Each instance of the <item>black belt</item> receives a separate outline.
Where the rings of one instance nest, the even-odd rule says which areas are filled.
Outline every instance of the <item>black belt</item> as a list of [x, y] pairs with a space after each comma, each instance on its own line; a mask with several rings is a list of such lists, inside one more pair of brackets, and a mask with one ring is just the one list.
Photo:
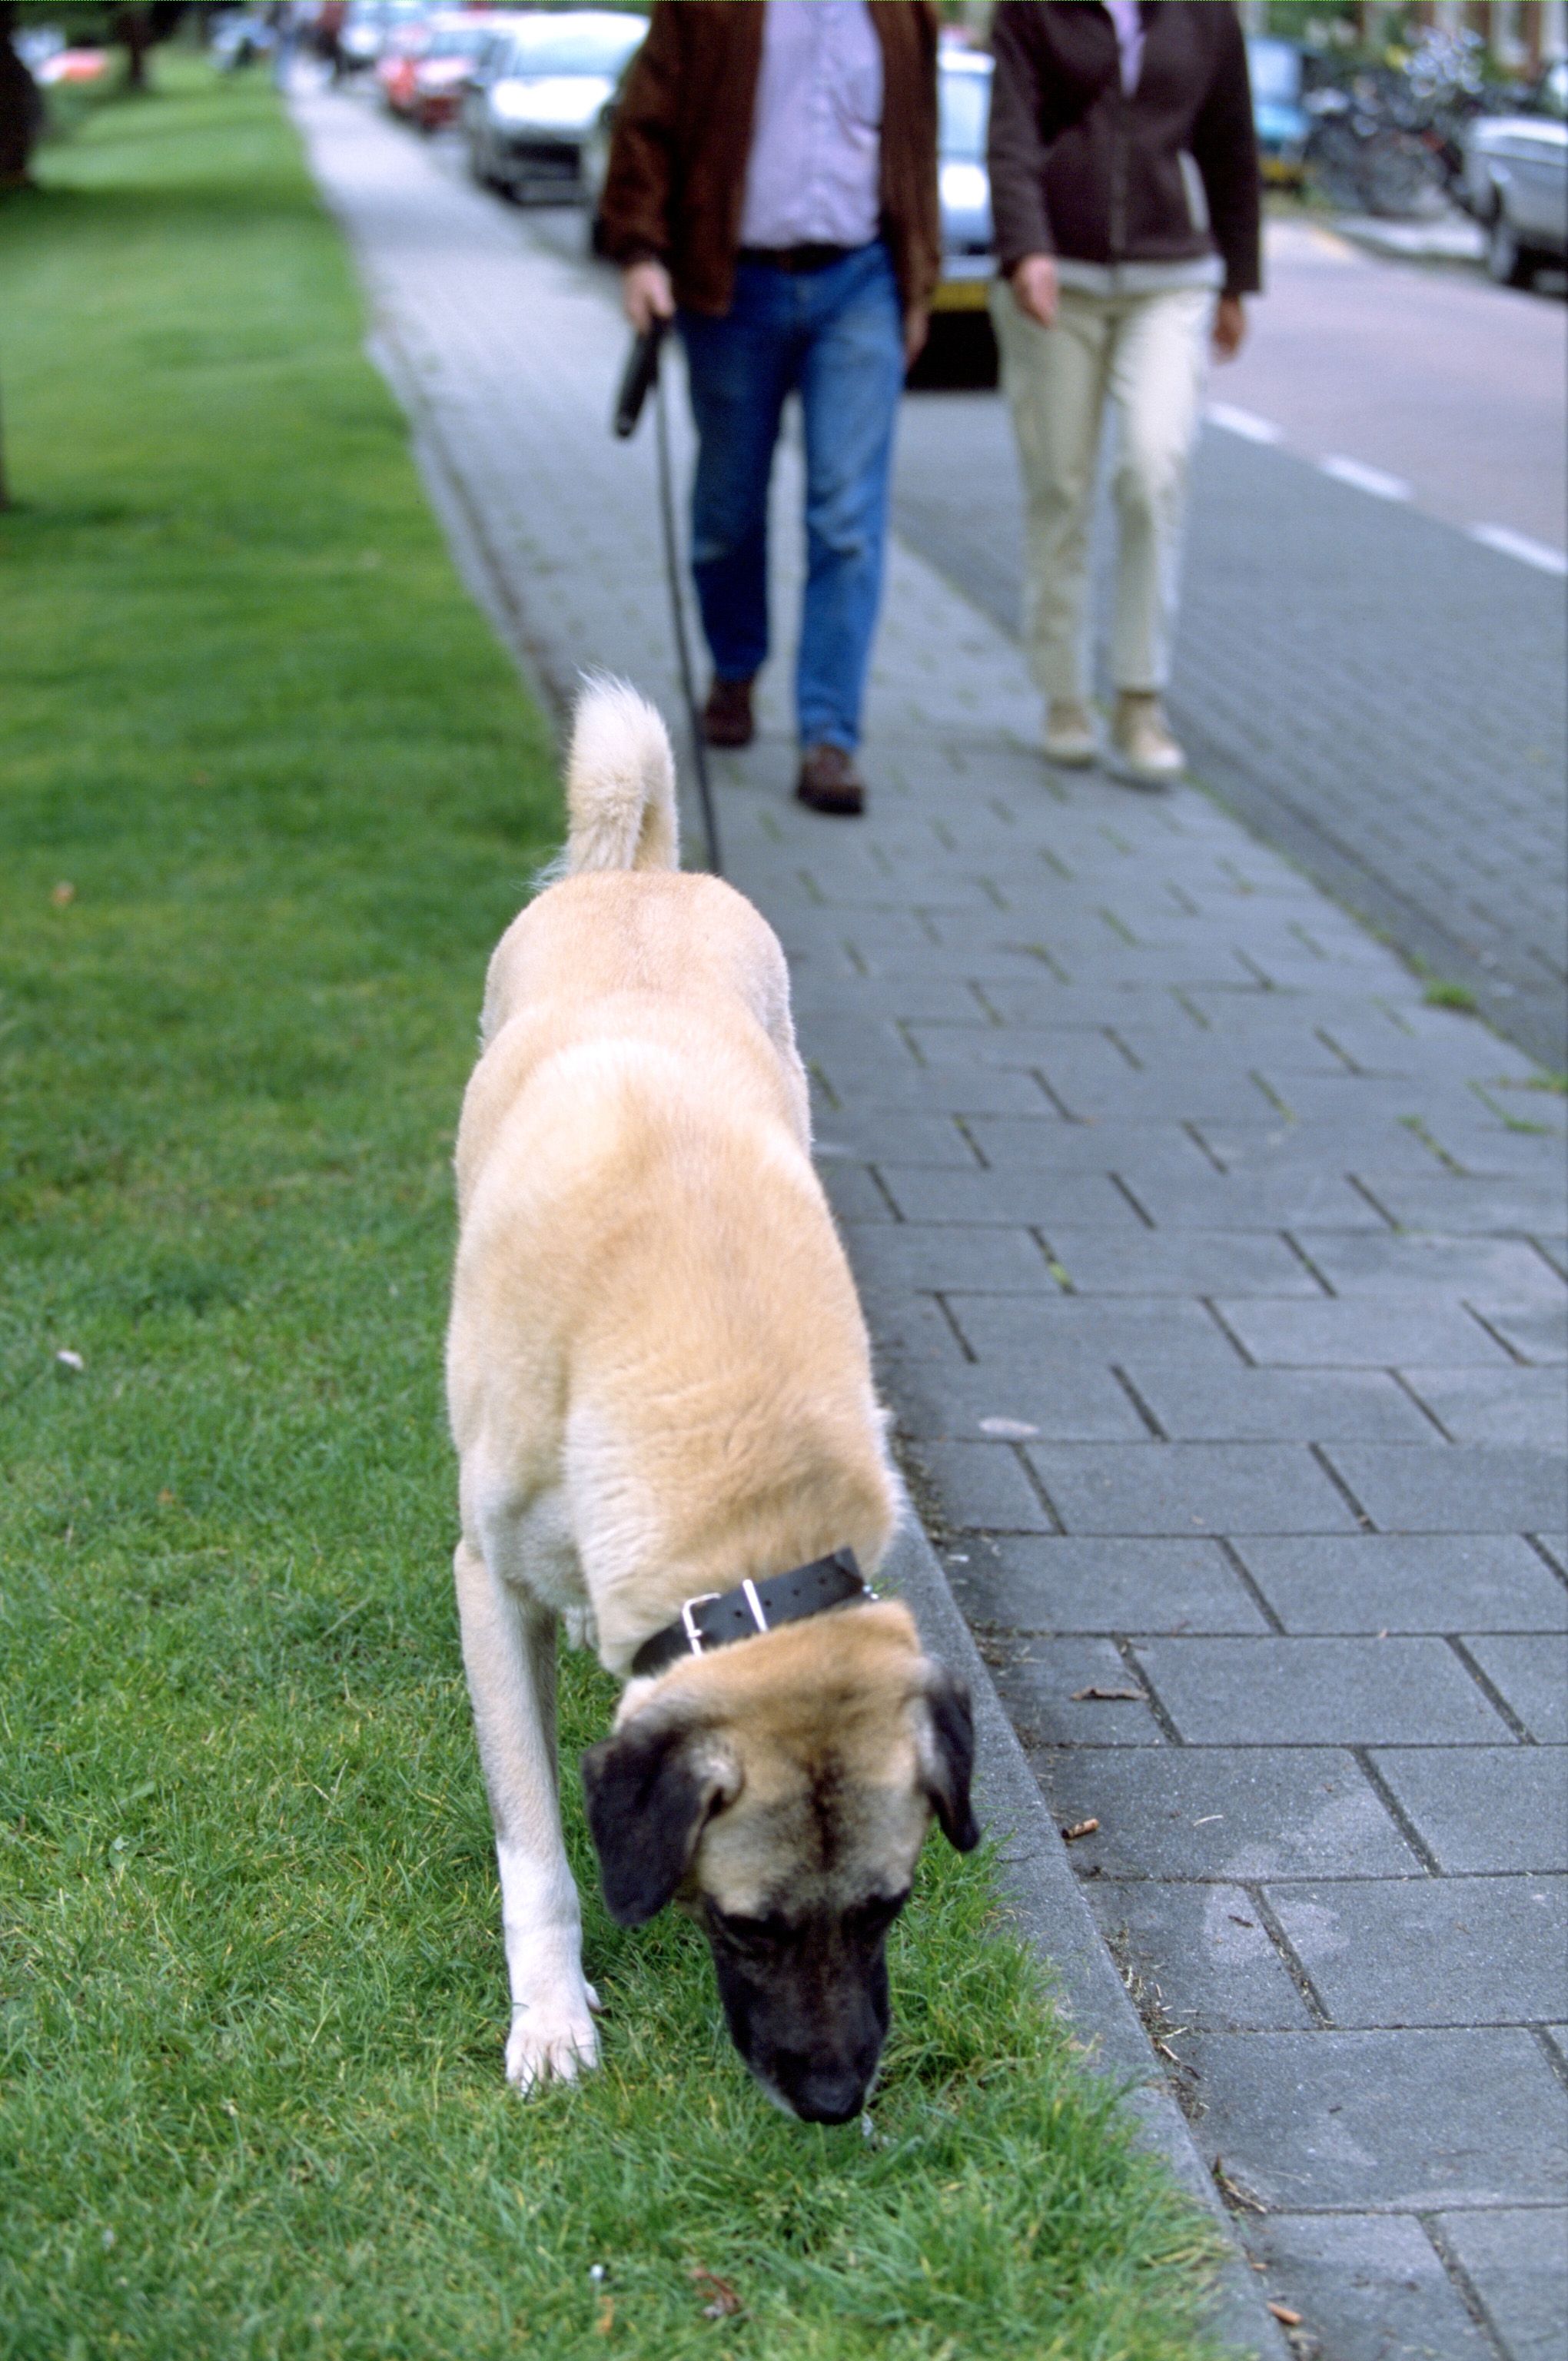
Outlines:
[[754, 1584], [749, 1580], [726, 1592], [702, 1595], [685, 1601], [678, 1618], [644, 1640], [631, 1661], [631, 1673], [641, 1677], [658, 1672], [685, 1653], [696, 1655], [852, 1600], [874, 1598], [861, 1574], [853, 1552], [846, 1548], [807, 1565]]
[[864, 246], [851, 247], [820, 243], [807, 243], [786, 247], [741, 247], [737, 258], [740, 262], [774, 269], [792, 274], [806, 274], [819, 271], [866, 249]]

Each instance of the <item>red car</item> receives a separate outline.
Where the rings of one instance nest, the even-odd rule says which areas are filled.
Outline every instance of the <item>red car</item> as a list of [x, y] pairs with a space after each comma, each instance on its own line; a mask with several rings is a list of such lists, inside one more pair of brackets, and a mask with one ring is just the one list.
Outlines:
[[493, 16], [455, 11], [431, 17], [398, 38], [377, 63], [376, 77], [389, 109], [426, 133], [433, 133], [455, 119], [474, 60], [497, 24]]

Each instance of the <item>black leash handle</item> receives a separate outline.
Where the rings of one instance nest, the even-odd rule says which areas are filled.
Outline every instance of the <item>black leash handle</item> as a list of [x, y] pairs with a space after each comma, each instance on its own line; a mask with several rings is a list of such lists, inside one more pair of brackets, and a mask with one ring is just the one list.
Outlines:
[[651, 389], [654, 395], [659, 500], [667, 589], [704, 828], [708, 872], [722, 878], [723, 864], [690, 653], [674, 509], [667, 409], [659, 353], [670, 322], [656, 317], [632, 345], [618, 391], [612, 423], [617, 439], [629, 439], [635, 430]]
[[648, 394], [658, 378], [660, 347], [669, 324], [667, 320], [655, 316], [648, 329], [635, 338], [620, 381], [613, 416], [613, 433], [618, 439], [628, 439], [634, 433]]

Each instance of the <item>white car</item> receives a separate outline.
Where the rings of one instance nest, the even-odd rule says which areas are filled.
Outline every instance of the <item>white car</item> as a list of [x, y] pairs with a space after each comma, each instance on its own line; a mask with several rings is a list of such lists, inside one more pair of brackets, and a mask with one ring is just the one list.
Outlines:
[[1464, 201], [1486, 230], [1488, 271], [1500, 284], [1527, 285], [1541, 264], [1562, 264], [1568, 252], [1568, 60], [1560, 60], [1542, 76], [1531, 111], [1476, 118], [1465, 137]]
[[587, 10], [529, 14], [512, 19], [509, 38], [499, 39], [482, 56], [463, 108], [472, 171], [481, 182], [504, 189], [517, 199], [540, 198], [570, 203], [583, 198], [582, 150], [607, 108], [623, 68], [647, 33], [647, 17], [629, 13]]

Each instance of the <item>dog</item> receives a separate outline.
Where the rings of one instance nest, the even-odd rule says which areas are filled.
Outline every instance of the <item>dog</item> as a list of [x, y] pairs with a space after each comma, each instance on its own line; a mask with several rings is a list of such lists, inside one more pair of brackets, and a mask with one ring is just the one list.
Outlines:
[[610, 1734], [583, 1755], [586, 1806], [610, 1916], [635, 1927], [674, 1901], [705, 1929], [732, 2040], [761, 2087], [797, 2117], [838, 2124], [861, 2111], [889, 2027], [885, 1944], [933, 1817], [959, 1850], [979, 1841], [970, 1797], [974, 1739], [968, 1690], [923, 1651], [910, 1613], [866, 1587], [893, 1538], [901, 1507], [857, 1293], [811, 1159], [807, 1084], [794, 1037], [784, 955], [763, 918], [727, 884], [678, 871], [674, 763], [659, 714], [624, 684], [596, 680], [579, 698], [566, 767], [569, 838], [556, 875], [511, 924], [492, 957], [455, 1152], [459, 1226], [447, 1350], [448, 1401], [461, 1477], [455, 1573], [464, 1657], [496, 1836], [511, 2013], [505, 2072], [522, 2091], [596, 2063], [595, 1993], [583, 1976], [579, 1902], [563, 1848], [555, 1763], [554, 1647], [559, 1619], [625, 1684]]

